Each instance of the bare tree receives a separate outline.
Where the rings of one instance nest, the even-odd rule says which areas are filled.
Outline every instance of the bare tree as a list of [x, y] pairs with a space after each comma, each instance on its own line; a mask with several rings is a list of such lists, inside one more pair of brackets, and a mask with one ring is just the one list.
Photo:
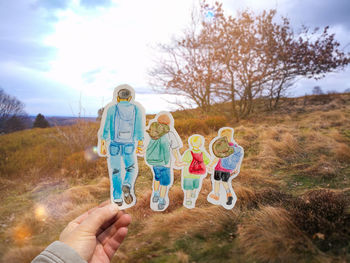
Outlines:
[[24, 104], [15, 97], [8, 94], [0, 87], [0, 132], [11, 132], [16, 130], [25, 129], [25, 119], [27, 115], [24, 110]]
[[183, 36], [177, 39], [173, 39], [172, 44], [167, 45], [163, 44], [159, 45], [159, 49], [163, 56], [157, 60], [157, 66], [150, 71], [151, 83], [157, 92], [184, 96], [204, 111], [206, 112], [210, 111], [210, 106], [215, 100], [216, 88], [216, 84], [220, 82], [222, 73], [218, 64], [214, 57], [215, 49], [211, 46], [212, 42], [198, 36], [203, 18], [198, 16], [193, 11], [191, 25], [183, 32]]
[[[197, 19], [192, 19], [192, 23], [181, 38], [174, 40], [171, 45], [160, 45], [161, 50], [165, 56], [158, 63], [151, 73], [153, 84], [160, 92], [185, 96], [198, 106], [205, 111], [209, 111], [212, 103], [219, 101], [231, 101], [231, 108], [233, 116], [238, 120], [247, 116], [254, 110], [254, 99], [263, 97], [266, 101], [267, 109], [272, 110], [277, 108], [281, 97], [299, 78], [311, 78], [320, 79], [328, 73], [342, 69], [350, 63], [350, 56], [339, 49], [340, 44], [335, 40], [334, 34], [328, 34], [328, 26], [320, 33], [317, 28], [311, 33], [307, 27], [302, 27], [298, 34], [294, 33], [287, 18], [276, 19], [276, 10], [264, 11], [257, 15], [248, 10], [238, 13], [236, 17], [225, 15], [221, 4], [217, 2], [212, 6], [207, 4], [205, 0], [201, 2]], [[206, 12], [210, 10], [212, 19], [207, 19]]]
[[312, 91], [312, 94], [316, 95], [320, 95], [324, 94], [320, 86], [315, 86]]
[[334, 39], [334, 35], [328, 33], [328, 26], [324, 29], [322, 34], [319, 34], [317, 29], [310, 33], [308, 28], [303, 27], [299, 34], [294, 33], [287, 18], [283, 17], [277, 23], [275, 20], [276, 10], [264, 11], [260, 14], [256, 15], [248, 10], [238, 13], [236, 17], [225, 16], [221, 4], [217, 3], [210, 7], [204, 1], [201, 5], [214, 11], [216, 20], [212, 23], [204, 23], [202, 35], [214, 36], [212, 40], [215, 48], [215, 56], [225, 69], [225, 79], [226, 85], [224, 91], [232, 103], [232, 113], [237, 119], [249, 115], [254, 108], [253, 99], [261, 96], [267, 98], [268, 109], [276, 109], [281, 97], [288, 88], [301, 77], [314, 78], [318, 79], [324, 77], [326, 73], [344, 68], [350, 61], [350, 57], [338, 49], [339, 43]]

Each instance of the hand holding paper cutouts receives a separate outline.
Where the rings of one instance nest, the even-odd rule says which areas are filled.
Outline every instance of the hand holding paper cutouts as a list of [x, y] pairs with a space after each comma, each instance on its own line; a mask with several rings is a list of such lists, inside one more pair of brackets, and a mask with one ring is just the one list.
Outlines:
[[145, 119], [145, 110], [140, 104], [134, 101], [135, 95], [133, 88], [128, 85], [122, 85], [115, 88], [114, 92], [113, 101], [105, 106], [98, 135], [98, 142], [99, 154], [102, 156], [107, 156], [108, 167], [111, 184], [111, 201], [117, 204], [123, 209], [133, 206], [136, 202], [136, 198], [134, 192], [134, 185], [138, 172], [138, 167], [136, 155], [142, 153], [144, 135]]
[[212, 192], [208, 195], [207, 199], [210, 203], [222, 206], [227, 209], [232, 209], [236, 202], [237, 198], [232, 188], [231, 180], [239, 174], [241, 164], [244, 154], [243, 148], [236, 143], [233, 137], [234, 133], [233, 129], [229, 127], [223, 127], [218, 131], [218, 136], [213, 139], [210, 144], [210, 150], [213, 160], [208, 167], [212, 172], [212, 184], [213, 188]]
[[[163, 211], [168, 207], [169, 203], [168, 192], [173, 183], [173, 168], [179, 168], [182, 164], [180, 159], [180, 155], [178, 151], [182, 146], [182, 142], [174, 127], [174, 121], [172, 115], [168, 112], [159, 112], [156, 116], [149, 124], [146, 131], [147, 132], [145, 140], [146, 149], [145, 160], [151, 169], [153, 174], [153, 190], [150, 202], [151, 209], [155, 211]], [[175, 159], [175, 165], [171, 162]]]
[[189, 149], [183, 153], [181, 160], [187, 165], [182, 168], [182, 188], [184, 192], [184, 198], [183, 205], [190, 209], [195, 207], [195, 204], [202, 186], [202, 182], [207, 173], [206, 167], [211, 161], [209, 155], [206, 151], [204, 147], [204, 142], [205, 140], [203, 136], [196, 134], [189, 137], [188, 141]]

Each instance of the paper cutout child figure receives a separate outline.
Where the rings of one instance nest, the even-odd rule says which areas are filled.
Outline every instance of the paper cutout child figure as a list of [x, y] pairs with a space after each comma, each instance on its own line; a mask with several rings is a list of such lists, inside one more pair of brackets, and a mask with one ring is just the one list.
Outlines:
[[[159, 112], [156, 116], [149, 124], [146, 131], [148, 135], [145, 136], [146, 153], [145, 160], [151, 169], [153, 174], [153, 190], [150, 205], [151, 209], [155, 211], [163, 211], [168, 207], [169, 203], [168, 192], [173, 183], [173, 168], [179, 169], [182, 164], [180, 160], [180, 155], [178, 151], [183, 146], [180, 138], [174, 127], [174, 120], [172, 116], [169, 112]], [[175, 167], [172, 163], [172, 157], [175, 157]]]
[[190, 209], [195, 207], [195, 204], [202, 186], [202, 181], [206, 176], [207, 172], [206, 167], [211, 161], [209, 155], [206, 151], [204, 147], [204, 142], [205, 140], [203, 136], [196, 134], [189, 137], [188, 141], [189, 149], [185, 151], [181, 159], [186, 165], [182, 170], [182, 188], [184, 192], [184, 198], [183, 205]]
[[134, 183], [138, 174], [138, 167], [136, 154], [141, 154], [143, 146], [145, 119], [145, 110], [140, 104], [134, 101], [135, 93], [132, 87], [124, 84], [115, 88], [112, 102], [105, 106], [98, 135], [98, 147], [100, 156], [107, 156], [108, 167], [111, 184], [111, 201], [119, 205], [123, 209], [133, 206], [136, 202], [136, 198], [134, 192]]
[[[212, 178], [213, 191], [208, 195], [207, 200], [213, 204], [220, 204], [227, 209], [232, 209], [236, 202], [237, 198], [232, 188], [232, 179], [236, 177], [240, 172], [240, 168], [244, 154], [243, 148], [236, 143], [233, 137], [234, 133], [233, 129], [229, 127], [223, 127], [218, 131], [218, 136], [211, 141], [210, 146], [210, 153], [216, 158], [209, 164], [208, 169], [212, 169], [215, 165], [214, 171], [212, 174]], [[222, 184], [223, 188], [220, 187]]]

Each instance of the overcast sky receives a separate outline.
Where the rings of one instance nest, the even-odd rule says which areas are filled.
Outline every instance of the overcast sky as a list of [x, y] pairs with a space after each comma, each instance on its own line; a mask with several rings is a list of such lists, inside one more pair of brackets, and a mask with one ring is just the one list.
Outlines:
[[[191, 7], [199, 1], [184, 0], [29, 0], [0, 0], [0, 86], [8, 93], [15, 96], [25, 103], [27, 112], [32, 115], [38, 114], [67, 116], [79, 114], [79, 100], [84, 108], [84, 116], [95, 116], [98, 109], [109, 102], [112, 98], [113, 87], [126, 83], [134, 87], [136, 91], [136, 100], [143, 104], [148, 113], [164, 110], [170, 110], [175, 107], [165, 100], [173, 100], [170, 96], [154, 94], [149, 86], [147, 72], [153, 64], [154, 48], [156, 44], [169, 42], [172, 36], [179, 34], [186, 26], [190, 18]], [[350, 0], [226, 0], [222, 1], [225, 12], [234, 15], [237, 11], [247, 8], [257, 11], [265, 9], [276, 8], [280, 14], [288, 16], [296, 29], [303, 24], [310, 27], [322, 27], [329, 25], [346, 52], [350, 52]], [[319, 85], [324, 91], [331, 90], [343, 91], [350, 87], [350, 71], [348, 67], [346, 71], [330, 74], [320, 81], [308, 80], [300, 80], [291, 91], [291, 95], [302, 95], [309, 93], [315, 85]]]

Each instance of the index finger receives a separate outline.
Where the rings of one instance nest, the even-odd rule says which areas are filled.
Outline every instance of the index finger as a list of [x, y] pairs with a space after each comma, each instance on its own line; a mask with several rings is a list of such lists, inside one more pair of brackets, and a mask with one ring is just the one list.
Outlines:
[[89, 214], [90, 214], [98, 208], [103, 207], [109, 204], [109, 202], [111, 201], [107, 200], [103, 202], [96, 207], [94, 207], [90, 209], [81, 215], [71, 221], [71, 223], [80, 224], [86, 219]]

